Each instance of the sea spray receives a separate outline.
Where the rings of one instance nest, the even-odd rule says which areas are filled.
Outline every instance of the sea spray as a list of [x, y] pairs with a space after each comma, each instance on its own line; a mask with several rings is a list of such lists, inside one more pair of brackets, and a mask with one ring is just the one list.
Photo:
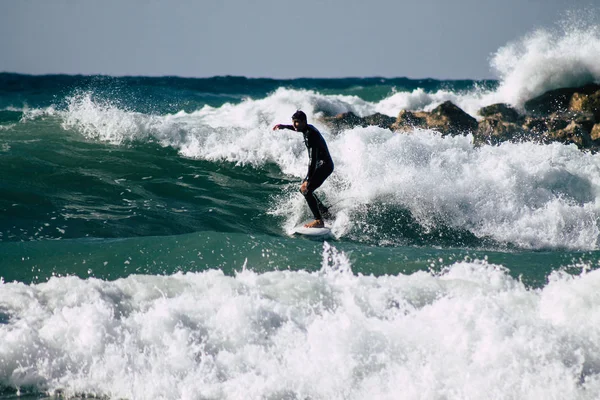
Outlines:
[[479, 398], [493, 395], [506, 398], [552, 397], [590, 399], [600, 395], [598, 344], [600, 337], [598, 308], [590, 306], [600, 288], [600, 275], [595, 271], [576, 276], [555, 273], [547, 287], [532, 291], [508, 275], [504, 267], [477, 261], [456, 262], [440, 274], [421, 272], [405, 275], [373, 277], [353, 274], [348, 257], [329, 244], [324, 244], [320, 272], [282, 271], [255, 273], [251, 264], [234, 276], [224, 276], [219, 270], [164, 276], [135, 275], [111, 282], [70, 277], [54, 278], [43, 284], [2, 283], [0, 287], [0, 308], [4, 319], [0, 328], [0, 382], [4, 387], [53, 393], [134, 398], [192, 399], [206, 397], [226, 399], [289, 397], [327, 399], [396, 398]]
[[[0, 382], [0, 396], [51, 394], [82, 397], [190, 399], [424, 399], [541, 398], [595, 399], [600, 397], [598, 234], [600, 167], [598, 156], [561, 144], [508, 143], [475, 147], [470, 136], [445, 136], [433, 131], [416, 129], [402, 134], [372, 126], [332, 131], [323, 117], [349, 111], [363, 117], [379, 112], [394, 118], [401, 109], [429, 111], [448, 99], [478, 119], [479, 108], [501, 101], [519, 107], [531, 97], [558, 86], [597, 80], [597, 28], [565, 23], [563, 31], [539, 30], [504, 47], [493, 57], [500, 81], [445, 81], [398, 78], [299, 79], [132, 77], [33, 76], [0, 74]], [[274, 123], [288, 123], [296, 109], [303, 109], [325, 137], [337, 165], [334, 173], [316, 193], [335, 212], [328, 224], [336, 236], [327, 244], [290, 236], [288, 228], [310, 217], [298, 187], [307, 169], [307, 154], [300, 134], [290, 131], [271, 131]]]
[[554, 29], [540, 28], [520, 39], [501, 47], [494, 55], [491, 63], [493, 68], [497, 71], [500, 81], [496, 96], [501, 102], [505, 102], [518, 107], [522, 107], [524, 102], [547, 91], [567, 87], [577, 87], [589, 83], [600, 82], [600, 32], [597, 24], [578, 23], [571, 21], [562, 24]]
[[[336, 165], [335, 172], [318, 191], [328, 204], [340, 203], [335, 212], [341, 217], [332, 222], [335, 236], [376, 244], [408, 244], [407, 237], [428, 241], [440, 233], [449, 238], [465, 234], [474, 236], [467, 243], [489, 240], [501, 245], [537, 249], [559, 248], [592, 250], [597, 248], [598, 230], [597, 226], [600, 164], [597, 156], [578, 151], [576, 147], [559, 144], [507, 143], [497, 146], [474, 147], [470, 136], [444, 137], [434, 131], [416, 130], [409, 134], [399, 134], [377, 127], [346, 129], [334, 135], [314, 114], [309, 118], [325, 136]], [[248, 99], [239, 104], [227, 104], [218, 109], [207, 107], [191, 114], [183, 112], [173, 115], [149, 115], [123, 110], [111, 104], [98, 103], [89, 95], [72, 98], [68, 111], [59, 111], [64, 127], [94, 140], [106, 141], [118, 146], [157, 144], [176, 151], [185, 158], [213, 163], [229, 163], [233, 168], [249, 166], [260, 172], [275, 167], [289, 180], [281, 186], [282, 196], [274, 194], [274, 201], [264, 205], [264, 213], [283, 217], [282, 229], [286, 231], [306, 218], [303, 201], [292, 182], [301, 180], [306, 174], [307, 158], [301, 135], [292, 131], [272, 131], [273, 124], [286, 121], [280, 110], [294, 109], [287, 103], [280, 105], [280, 97], [289, 93], [282, 89], [271, 97], [259, 100]], [[396, 225], [416, 225], [412, 233], [386, 226], [371, 216], [389, 212], [399, 214]], [[328, 96], [318, 95], [318, 99], [327, 100]], [[315, 101], [315, 93], [306, 97]], [[459, 239], [453, 242], [462, 245], [464, 241]], [[249, 118], [250, 113], [260, 117]]]
[[[346, 236], [359, 239], [366, 230], [371, 240], [395, 242], [389, 227], [384, 234], [375, 235], [377, 209], [405, 211], [423, 227], [435, 227], [442, 223], [454, 229], [466, 229], [475, 235], [524, 248], [553, 248], [560, 247], [594, 249], [597, 245], [598, 235], [597, 216], [599, 212], [596, 199], [600, 185], [597, 172], [600, 167], [596, 156], [579, 152], [574, 146], [569, 147], [557, 144], [545, 146], [529, 143], [473, 148], [468, 137], [442, 137], [435, 133], [423, 131], [408, 135], [397, 135], [377, 127], [353, 129], [328, 141], [332, 153], [338, 155], [335, 177], [320, 189], [331, 203], [340, 203], [337, 211], [351, 216], [347, 226], [334, 226], [334, 232], [351, 232]], [[281, 209], [293, 210], [300, 199], [291, 196], [282, 199]], [[288, 216], [297, 223], [297, 213]]]

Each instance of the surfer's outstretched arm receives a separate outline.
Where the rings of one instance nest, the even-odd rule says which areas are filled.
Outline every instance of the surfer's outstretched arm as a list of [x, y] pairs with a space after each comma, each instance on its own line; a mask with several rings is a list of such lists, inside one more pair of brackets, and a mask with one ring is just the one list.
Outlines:
[[273, 127], [273, 130], [278, 130], [282, 129], [295, 130], [295, 129], [293, 125], [278, 124]]

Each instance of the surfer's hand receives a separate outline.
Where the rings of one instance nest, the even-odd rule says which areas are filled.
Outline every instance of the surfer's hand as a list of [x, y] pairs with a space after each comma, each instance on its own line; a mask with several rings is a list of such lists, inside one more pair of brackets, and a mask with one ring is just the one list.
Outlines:
[[275, 130], [279, 130], [281, 125], [279, 124], [278, 124], [274, 126], [273, 128], [274, 132]]
[[303, 182], [300, 188], [300, 190], [303, 195], [306, 194], [307, 190], [307, 188], [308, 182], [306, 181], [304, 182]]

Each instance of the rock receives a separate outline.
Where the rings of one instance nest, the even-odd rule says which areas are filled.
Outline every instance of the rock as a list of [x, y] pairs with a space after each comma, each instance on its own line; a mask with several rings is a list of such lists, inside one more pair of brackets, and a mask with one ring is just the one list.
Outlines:
[[473, 134], [474, 138], [474, 144], [478, 145], [481, 144], [488, 144], [495, 145], [507, 141], [511, 141], [524, 136], [524, 131], [521, 126], [513, 122], [507, 122], [495, 117], [485, 118], [479, 122], [477, 131]]
[[568, 109], [575, 112], [589, 113], [593, 115], [596, 121], [600, 120], [600, 90], [590, 94], [582, 93], [575, 93], [571, 98]]
[[322, 120], [330, 126], [331, 126], [333, 131], [336, 133], [346, 129], [351, 129], [358, 126], [364, 127], [368, 125], [367, 124], [364, 119], [351, 112], [344, 112], [336, 115], [332, 117], [323, 117]]
[[548, 131], [558, 131], [564, 129], [569, 125], [571, 121], [560, 116], [555, 114], [554, 114], [549, 117], [545, 119]]
[[567, 115], [561, 117], [569, 121], [572, 121], [578, 124], [582, 125], [587, 132], [591, 132], [592, 129], [598, 120], [593, 113], [589, 112], [581, 111], [583, 112], [571, 112]]
[[570, 99], [574, 92], [575, 89], [570, 88], [566, 89], [559, 89], [548, 92], [525, 102], [524, 107], [527, 112], [539, 116], [545, 116], [557, 112], [563, 112], [567, 110]]
[[371, 126], [377, 126], [381, 128], [390, 129], [392, 125], [396, 122], [396, 119], [392, 117], [379, 113], [364, 117], [364, 121]]
[[466, 134], [477, 131], [478, 125], [477, 121], [450, 101], [446, 101], [430, 112], [415, 112], [404, 110], [400, 111], [395, 123], [391, 127], [392, 130], [405, 132], [412, 131], [417, 128], [437, 130], [444, 135], [451, 134], [449, 135]]
[[545, 143], [555, 142], [555, 141], [568, 144], [573, 142], [581, 148], [591, 148], [594, 144], [591, 135], [592, 128], [594, 127], [594, 119], [592, 115], [588, 113], [556, 113], [546, 117], [526, 117], [522, 126], [526, 139], [534, 141], [539, 141]]
[[593, 141], [597, 141], [600, 140], [600, 123], [594, 125], [591, 131], [590, 136]]
[[346, 129], [351, 129], [358, 126], [362, 127], [373, 126], [378, 126], [387, 129], [391, 129], [391, 125], [396, 121], [396, 119], [383, 114], [378, 113], [362, 118], [351, 112], [338, 114], [332, 117], [324, 117], [320, 119], [330, 126], [334, 132], [339, 132]]
[[426, 121], [428, 128], [439, 130], [443, 135], [448, 134], [452, 135], [474, 133], [478, 128], [478, 124], [477, 120], [466, 113], [461, 109], [448, 100], [434, 109], [429, 115]]
[[395, 122], [391, 126], [392, 131], [398, 131], [405, 132], [412, 131], [416, 128], [426, 128], [426, 121], [428, 113], [424, 112], [414, 112], [405, 110], [401, 110], [397, 117]]
[[579, 148], [589, 148], [592, 144], [592, 139], [589, 132], [583, 126], [579, 124], [572, 120], [566, 127], [556, 130], [552, 130], [547, 133], [547, 138], [551, 141], [556, 141], [568, 144], [572, 143], [576, 144]]
[[600, 85], [594, 84], [590, 84], [577, 88], [563, 88], [549, 91], [524, 103], [524, 107], [527, 112], [537, 116], [544, 115], [548, 115], [553, 113], [562, 112], [569, 110], [572, 97], [575, 93], [586, 94], [590, 94], [598, 92], [600, 89]]
[[546, 118], [534, 117], [529, 116], [525, 117], [523, 125], [522, 124], [523, 129], [527, 130], [535, 135], [545, 134], [548, 130], [547, 122]]
[[566, 88], [550, 91], [529, 101], [525, 105], [526, 114], [522, 115], [514, 108], [504, 103], [500, 103], [481, 108], [478, 113], [482, 118], [480, 122], [466, 113], [450, 101], [444, 102], [430, 112], [401, 110], [391, 126], [392, 118], [379, 114], [363, 118], [345, 114], [335, 117], [338, 123], [350, 121], [352, 124], [385, 126], [395, 131], [411, 132], [417, 129], [430, 129], [439, 131], [442, 135], [473, 134], [474, 144], [497, 144], [508, 141], [526, 140], [544, 143], [557, 142], [576, 145], [581, 148], [600, 152], [600, 85], [591, 84], [578, 88]]
[[478, 114], [485, 118], [488, 117], [493, 117], [500, 120], [507, 122], [513, 123], [517, 123], [521, 118], [519, 114], [515, 109], [508, 105], [503, 103], [499, 103], [481, 108], [478, 112]]
[[486, 143], [494, 145], [506, 141], [510, 141], [523, 138], [526, 134], [522, 124], [524, 119], [515, 109], [504, 103], [499, 103], [481, 108], [477, 113], [484, 117], [478, 124], [478, 128], [476, 133], [474, 133], [474, 144], [480, 144]]

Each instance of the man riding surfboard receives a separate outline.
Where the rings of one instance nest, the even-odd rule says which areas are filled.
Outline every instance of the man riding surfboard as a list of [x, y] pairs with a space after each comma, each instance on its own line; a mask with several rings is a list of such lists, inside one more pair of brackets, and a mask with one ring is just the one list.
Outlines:
[[324, 223], [323, 218], [329, 217], [328, 209], [319, 200], [314, 194], [314, 190], [320, 187], [327, 178], [334, 171], [334, 164], [328, 150], [327, 144], [318, 130], [312, 125], [308, 125], [306, 114], [302, 111], [298, 110], [293, 114], [292, 119], [293, 125], [276, 124], [272, 130], [287, 129], [303, 133], [304, 141], [307, 148], [309, 157], [308, 172], [301, 185], [300, 190], [304, 197], [314, 217], [314, 221], [306, 224], [305, 227], [314, 228], [324, 228]]

